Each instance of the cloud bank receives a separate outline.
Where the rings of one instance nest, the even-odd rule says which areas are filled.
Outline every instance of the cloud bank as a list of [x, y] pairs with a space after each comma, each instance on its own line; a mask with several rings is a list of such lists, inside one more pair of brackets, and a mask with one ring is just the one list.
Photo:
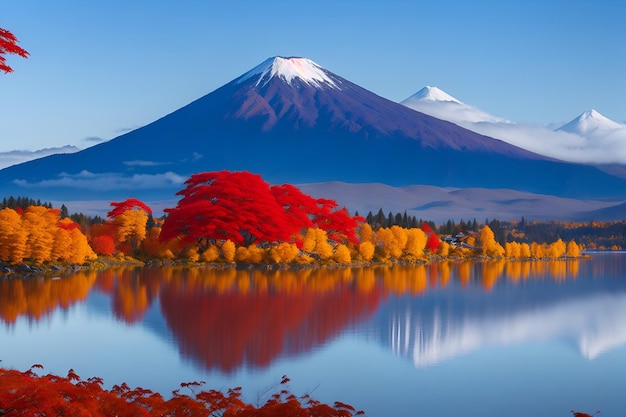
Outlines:
[[67, 187], [79, 189], [96, 189], [105, 191], [125, 189], [126, 190], [140, 190], [166, 188], [182, 185], [187, 178], [170, 171], [164, 173], [154, 174], [137, 174], [130, 176], [125, 176], [119, 173], [93, 173], [85, 170], [77, 174], [72, 174], [62, 173], [57, 178], [49, 179], [37, 182], [30, 182], [19, 179], [14, 180], [15, 184], [27, 188]]
[[81, 150], [75, 146], [67, 145], [68, 146], [47, 148], [34, 151], [22, 150], [17, 150], [5, 152], [0, 152], [0, 169], [19, 164], [21, 163], [55, 154], [68, 153], [74, 153]]

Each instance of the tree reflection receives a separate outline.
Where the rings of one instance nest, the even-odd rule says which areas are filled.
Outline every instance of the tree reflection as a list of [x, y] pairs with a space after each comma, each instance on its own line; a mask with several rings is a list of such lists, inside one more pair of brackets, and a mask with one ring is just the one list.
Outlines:
[[7, 323], [14, 323], [20, 315], [37, 321], [58, 308], [65, 309], [86, 298], [92, 288], [108, 296], [114, 316], [119, 320], [129, 324], [141, 322], [156, 300], [182, 355], [211, 369], [219, 369], [230, 372], [244, 366], [264, 367], [280, 356], [305, 352], [327, 343], [340, 334], [369, 319], [387, 298], [401, 296], [420, 297], [433, 290], [480, 288], [487, 292], [504, 283], [518, 285], [527, 280], [554, 279], [560, 281], [577, 278], [580, 260], [546, 262], [494, 261], [477, 262], [461, 261], [445, 261], [428, 265], [289, 269], [265, 270], [260, 269], [159, 267], [117, 267], [98, 272], [84, 272], [55, 280], [48, 278], [0, 279], [0, 317]]
[[4, 322], [11, 324], [15, 322], [19, 316], [26, 316], [30, 320], [37, 321], [50, 314], [56, 309], [60, 308], [66, 310], [74, 304], [85, 299], [96, 280], [96, 272], [91, 271], [78, 273], [59, 279], [53, 278], [0, 279], [0, 316]]
[[[383, 288], [375, 283], [369, 273], [362, 275], [363, 270], [342, 269], [283, 270], [267, 272], [234, 270], [223, 271], [207, 270], [188, 270], [174, 276], [162, 285], [160, 299], [163, 314], [179, 345], [182, 354], [199, 362], [208, 368], [216, 368], [229, 372], [243, 365], [262, 367], [267, 366], [277, 357], [307, 351], [331, 339], [348, 327], [371, 316], [377, 309], [383, 296]], [[362, 277], [365, 287], [356, 284]]]

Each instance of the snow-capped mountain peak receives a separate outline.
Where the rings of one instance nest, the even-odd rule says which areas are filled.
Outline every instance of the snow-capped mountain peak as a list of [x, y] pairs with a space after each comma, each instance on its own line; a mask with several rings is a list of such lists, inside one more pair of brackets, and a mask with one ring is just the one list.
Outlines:
[[325, 86], [338, 89], [339, 87], [326, 70], [310, 59], [301, 57], [283, 57], [277, 56], [268, 59], [256, 67], [241, 76], [237, 81], [242, 82], [255, 76], [259, 78], [254, 86], [263, 86], [269, 82], [272, 78], [277, 77], [281, 78], [291, 85], [294, 80], [298, 79], [307, 84], [320, 88]]
[[626, 128], [625, 126], [606, 117], [594, 109], [590, 110], [586, 111], [568, 123], [562, 126], [558, 130], [583, 135], [587, 135], [602, 132]]
[[426, 86], [420, 90], [416, 93], [406, 100], [416, 99], [414, 100], [440, 101], [455, 102], [461, 104], [461, 102], [437, 87], [430, 86]]
[[465, 127], [467, 123], [478, 123], [482, 122], [499, 123], [510, 123], [508, 120], [492, 115], [475, 107], [462, 102], [437, 87], [426, 86], [400, 103], [405, 106], [440, 119], [447, 120]]

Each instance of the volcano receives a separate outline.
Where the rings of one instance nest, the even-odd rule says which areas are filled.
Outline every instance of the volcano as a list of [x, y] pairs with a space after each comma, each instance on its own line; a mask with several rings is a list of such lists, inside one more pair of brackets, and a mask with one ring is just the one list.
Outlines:
[[382, 183], [394, 186], [421, 184], [449, 187], [505, 188], [553, 195], [584, 198], [626, 195], [626, 180], [611, 176], [591, 166], [563, 162], [535, 154], [502, 141], [475, 133], [452, 123], [429, 116], [379, 96], [325, 69], [309, 59], [293, 57], [273, 57], [207, 95], [143, 127], [77, 153], [50, 156], [3, 169], [0, 173], [0, 188], [4, 195], [26, 195], [50, 201], [102, 199], [118, 200], [133, 196], [144, 200], [172, 199], [188, 176], [199, 171], [244, 170], [260, 174], [269, 182], [298, 184], [331, 181], [354, 183]]

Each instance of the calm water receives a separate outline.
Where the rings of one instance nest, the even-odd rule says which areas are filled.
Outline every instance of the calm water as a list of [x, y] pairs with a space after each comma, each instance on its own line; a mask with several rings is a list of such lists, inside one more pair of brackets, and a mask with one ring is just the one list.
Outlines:
[[107, 386], [123, 382], [168, 394], [183, 381], [207, 381], [207, 388], [243, 387], [245, 399], [254, 403], [265, 400], [273, 392], [284, 373], [292, 379], [289, 388], [296, 394], [310, 393], [323, 402], [344, 401], [366, 411], [368, 416], [571, 416], [570, 409], [619, 417], [626, 416], [626, 253], [593, 254], [593, 260], [546, 262], [445, 263], [431, 266], [265, 272], [228, 270], [155, 268], [116, 269], [57, 278], [18, 280], [0, 278], [0, 365], [25, 370], [35, 363], [44, 364], [45, 371], [65, 375], [71, 367], [82, 377], [102, 376]]

